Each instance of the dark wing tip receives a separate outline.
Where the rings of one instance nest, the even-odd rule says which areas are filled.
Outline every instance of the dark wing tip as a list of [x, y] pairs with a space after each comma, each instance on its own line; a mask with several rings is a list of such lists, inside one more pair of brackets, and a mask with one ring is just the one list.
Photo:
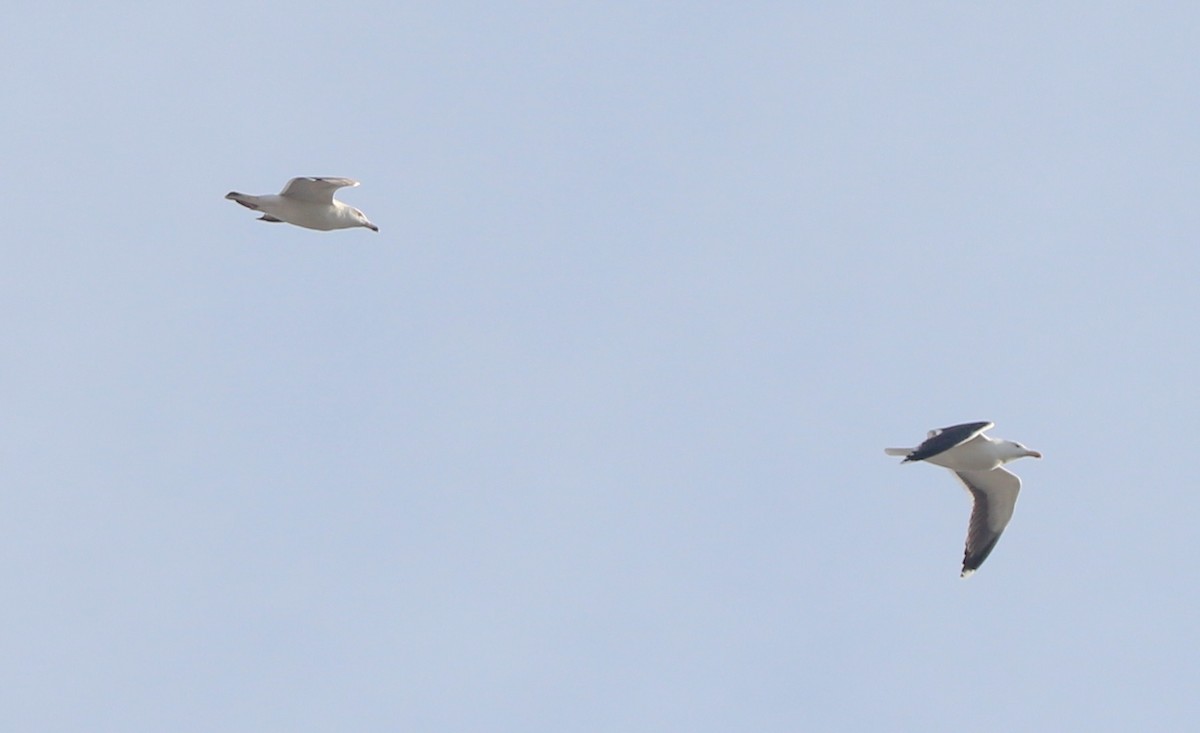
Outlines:
[[962, 569], [963, 577], [966, 577], [978, 570], [994, 549], [998, 543], [1001, 535], [998, 534], [988, 543], [972, 552], [968, 550], [964, 552], [964, 556]]

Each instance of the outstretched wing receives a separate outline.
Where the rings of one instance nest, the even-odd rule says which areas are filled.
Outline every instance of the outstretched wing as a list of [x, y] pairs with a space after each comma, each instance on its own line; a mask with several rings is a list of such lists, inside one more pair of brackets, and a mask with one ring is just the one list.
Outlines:
[[972, 439], [981, 433], [995, 426], [993, 422], [982, 421], [952, 426], [931, 431], [929, 437], [910, 453], [902, 462], [910, 462], [928, 459]]
[[280, 196], [310, 203], [331, 205], [335, 191], [343, 187], [354, 187], [360, 184], [356, 181], [346, 178], [306, 177], [300, 177], [291, 179], [280, 194]]
[[973, 498], [974, 503], [968, 526], [961, 577], [968, 577], [978, 569], [994, 548], [1012, 516], [1021, 484], [1020, 478], [1001, 467], [987, 471], [960, 471], [954, 472]]

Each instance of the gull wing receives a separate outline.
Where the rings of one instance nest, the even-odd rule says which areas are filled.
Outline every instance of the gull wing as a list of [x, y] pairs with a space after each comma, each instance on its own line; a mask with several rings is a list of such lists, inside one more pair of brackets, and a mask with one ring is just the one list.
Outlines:
[[987, 471], [958, 471], [954, 473], [972, 496], [974, 503], [968, 526], [961, 577], [968, 577], [976, 571], [992, 551], [1012, 517], [1021, 484], [1020, 478], [1001, 467]]
[[902, 463], [924, 460], [930, 458], [968, 441], [994, 426], [992, 422], [982, 421], [956, 425], [930, 431], [928, 438], [909, 453]]
[[336, 190], [343, 187], [354, 187], [360, 185], [359, 182], [346, 178], [308, 177], [298, 177], [290, 180], [279, 196], [309, 203], [331, 205]]

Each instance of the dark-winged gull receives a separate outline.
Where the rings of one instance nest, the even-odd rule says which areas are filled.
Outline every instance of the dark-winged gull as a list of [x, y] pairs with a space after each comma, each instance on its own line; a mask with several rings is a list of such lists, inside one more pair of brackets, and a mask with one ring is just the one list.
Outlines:
[[359, 182], [346, 178], [310, 177], [292, 178], [279, 194], [258, 196], [231, 192], [224, 197], [253, 210], [263, 212], [260, 220], [268, 222], [285, 222], [307, 228], [325, 231], [356, 227], [365, 227], [378, 232], [378, 227], [369, 221], [361, 211], [334, 199], [334, 193], [338, 188], [359, 186]]
[[973, 498], [973, 509], [969, 521], [961, 577], [970, 577], [991, 553], [1012, 516], [1021, 484], [1020, 478], [1002, 467], [1006, 463], [1024, 457], [1042, 458], [1041, 453], [1016, 442], [988, 437], [982, 433], [994, 427], [993, 422], [972, 422], [929, 431], [927, 439], [915, 448], [885, 448], [888, 455], [905, 457], [902, 463], [923, 461], [951, 469]]

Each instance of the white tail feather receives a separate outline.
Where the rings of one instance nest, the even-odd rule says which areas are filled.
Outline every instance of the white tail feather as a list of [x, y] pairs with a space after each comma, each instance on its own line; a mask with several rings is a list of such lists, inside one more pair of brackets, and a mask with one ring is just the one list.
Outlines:
[[224, 198], [232, 200], [245, 207], [255, 210], [259, 210], [259, 196], [249, 195], [236, 192], [230, 192]]

